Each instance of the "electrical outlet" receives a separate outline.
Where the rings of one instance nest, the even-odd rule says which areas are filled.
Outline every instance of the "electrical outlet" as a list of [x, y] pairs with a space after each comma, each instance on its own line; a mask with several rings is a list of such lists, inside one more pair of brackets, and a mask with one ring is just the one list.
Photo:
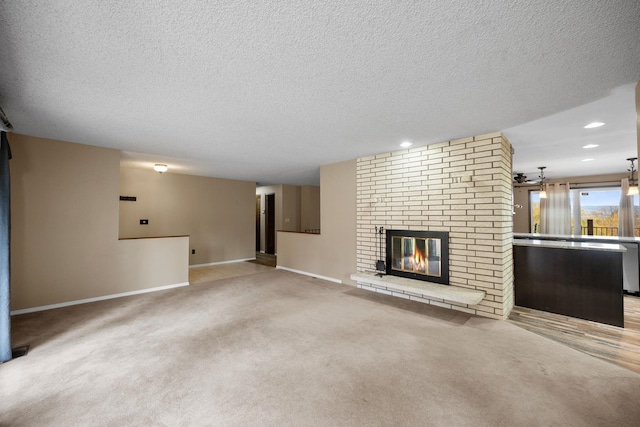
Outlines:
[[192, 249], [191, 252], [191, 254], [195, 254], [196, 253], [195, 249]]

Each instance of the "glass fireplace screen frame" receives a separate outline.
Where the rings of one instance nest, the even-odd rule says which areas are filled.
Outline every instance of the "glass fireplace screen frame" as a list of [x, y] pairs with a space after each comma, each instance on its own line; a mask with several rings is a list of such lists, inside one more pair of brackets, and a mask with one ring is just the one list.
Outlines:
[[386, 230], [386, 274], [442, 284], [449, 285], [449, 232], [396, 230]]

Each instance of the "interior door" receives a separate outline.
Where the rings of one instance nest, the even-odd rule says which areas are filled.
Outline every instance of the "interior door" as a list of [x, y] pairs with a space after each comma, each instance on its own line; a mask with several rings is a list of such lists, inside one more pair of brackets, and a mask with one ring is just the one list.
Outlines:
[[265, 225], [266, 229], [265, 238], [265, 252], [268, 254], [275, 254], [275, 194], [266, 194], [265, 197]]

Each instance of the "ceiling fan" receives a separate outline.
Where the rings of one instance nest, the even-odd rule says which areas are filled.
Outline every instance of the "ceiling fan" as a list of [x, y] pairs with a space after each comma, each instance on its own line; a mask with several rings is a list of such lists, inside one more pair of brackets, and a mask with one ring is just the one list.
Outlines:
[[514, 177], [513, 178], [514, 182], [518, 184], [536, 184], [540, 182], [540, 178], [532, 179], [527, 179], [527, 176], [522, 173], [516, 173]]

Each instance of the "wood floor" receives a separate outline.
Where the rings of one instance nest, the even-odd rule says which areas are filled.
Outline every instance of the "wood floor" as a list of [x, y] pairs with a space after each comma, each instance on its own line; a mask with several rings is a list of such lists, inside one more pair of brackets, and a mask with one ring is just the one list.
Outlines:
[[590, 355], [610, 362], [631, 370], [640, 373], [640, 298], [632, 296], [624, 296], [625, 329], [617, 327], [521, 307], [515, 307], [508, 318], [510, 322], [525, 329], [563, 344]]
[[246, 262], [235, 262], [223, 264], [218, 264], [195, 267], [190, 267], [189, 272], [189, 280], [190, 284], [194, 284], [241, 276], [258, 273], [266, 270], [270, 270], [276, 267], [276, 256], [262, 253], [256, 252], [256, 259]]
[[242, 276], [259, 273], [265, 271], [271, 270], [274, 268], [268, 266], [250, 262], [236, 262], [238, 263], [233, 263], [214, 265], [209, 266], [191, 267], [189, 270], [189, 283], [193, 285], [194, 284], [202, 283], [234, 277]]
[[260, 252], [256, 252], [256, 259], [249, 262], [267, 266], [272, 267], [276, 267], [277, 263], [277, 259], [276, 255], [268, 254]]

